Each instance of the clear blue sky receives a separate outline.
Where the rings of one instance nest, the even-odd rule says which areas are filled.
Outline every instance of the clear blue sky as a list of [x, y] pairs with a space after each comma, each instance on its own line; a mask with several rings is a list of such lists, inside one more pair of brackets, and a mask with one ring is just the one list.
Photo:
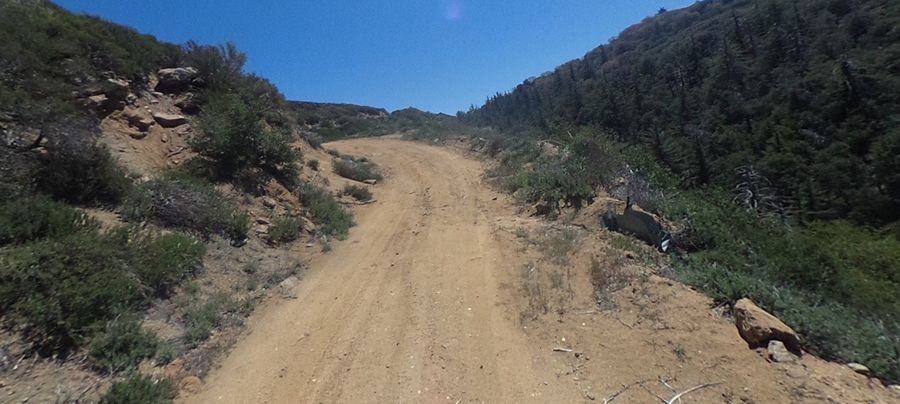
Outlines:
[[481, 105], [489, 94], [509, 90], [528, 77], [539, 75], [569, 60], [577, 58], [662, 7], [673, 9], [693, 4], [694, 0], [526, 0], [510, 1], [488, 0], [334, 0], [328, 1], [276, 0], [57, 0], [60, 5], [72, 11], [96, 15], [178, 44], [191, 40], [206, 44], [219, 44], [230, 40], [249, 55], [247, 70], [272, 80], [289, 99], [364, 104], [393, 110], [410, 106], [435, 112], [456, 113], [472, 104]]

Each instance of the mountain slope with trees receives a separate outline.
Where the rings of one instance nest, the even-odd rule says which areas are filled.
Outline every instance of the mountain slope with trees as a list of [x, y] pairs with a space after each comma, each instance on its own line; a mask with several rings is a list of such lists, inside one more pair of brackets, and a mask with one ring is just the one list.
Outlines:
[[461, 115], [468, 123], [519, 132], [560, 133], [563, 128], [582, 126], [599, 127], [619, 141], [644, 145], [656, 158], [690, 185], [718, 184], [729, 188], [747, 180], [751, 172], [759, 180], [758, 197], [787, 210], [801, 221], [846, 218], [861, 225], [884, 226], [900, 220], [900, 129], [900, 3], [888, 0], [781, 1], [777, 0], [718, 0], [701, 2], [682, 10], [662, 13], [626, 30], [605, 45], [538, 78], [528, 79], [510, 92], [491, 97], [484, 106]]
[[[512, 192], [545, 213], [559, 213], [558, 207], [577, 208], [592, 201], [600, 189], [623, 199], [629, 195], [642, 207], [673, 220], [677, 243], [688, 253], [672, 260], [677, 276], [726, 305], [749, 296], [804, 334], [804, 348], [830, 359], [865, 363], [886, 380], [900, 379], [900, 255], [900, 129], [900, 3], [881, 0], [784, 1], [780, 0], [708, 0], [671, 12], [663, 10], [580, 58], [488, 99], [484, 105], [457, 115], [468, 124], [496, 129], [501, 135], [489, 139], [487, 149], [501, 160], [495, 173]], [[558, 155], [543, 154], [535, 139], [558, 146]]]

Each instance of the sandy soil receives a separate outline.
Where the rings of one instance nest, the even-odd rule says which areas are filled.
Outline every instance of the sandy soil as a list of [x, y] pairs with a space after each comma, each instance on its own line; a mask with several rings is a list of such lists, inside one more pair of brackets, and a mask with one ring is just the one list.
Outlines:
[[[593, 227], [589, 218], [566, 228], [517, 215], [511, 199], [484, 186], [482, 164], [450, 149], [391, 139], [356, 139], [326, 145], [345, 153], [369, 157], [387, 170], [386, 180], [375, 187], [376, 203], [355, 208], [358, 225], [347, 240], [335, 243], [333, 252], [314, 258], [293, 299], [272, 299], [250, 316], [248, 331], [208, 379], [201, 393], [179, 397], [182, 402], [215, 403], [378, 402], [659, 402], [697, 385], [715, 383], [686, 395], [681, 402], [895, 402], [899, 399], [876, 381], [807, 355], [799, 363], [773, 364], [745, 346], [730, 321], [714, 312], [707, 298], [678, 283], [652, 273], [653, 250], [620, 248], [624, 241]], [[606, 303], [598, 307], [590, 275], [601, 267], [620, 278], [622, 285], [609, 291]], [[559, 231], [575, 231], [571, 249], [561, 249], [552, 237]]]

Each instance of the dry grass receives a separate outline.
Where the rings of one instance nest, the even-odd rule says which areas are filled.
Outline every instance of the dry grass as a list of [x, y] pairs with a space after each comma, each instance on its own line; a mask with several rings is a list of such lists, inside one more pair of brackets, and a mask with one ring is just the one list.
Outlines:
[[635, 276], [627, 270], [621, 257], [616, 257], [602, 261], [595, 257], [591, 258], [590, 278], [595, 291], [595, 297], [599, 306], [604, 309], [610, 309], [615, 307], [615, 303], [613, 297], [613, 293], [629, 285]]
[[549, 310], [549, 300], [542, 285], [541, 272], [535, 263], [529, 263], [522, 268], [522, 281], [523, 291], [528, 303], [527, 307], [521, 313], [522, 320], [535, 320], [541, 315], [546, 314]]

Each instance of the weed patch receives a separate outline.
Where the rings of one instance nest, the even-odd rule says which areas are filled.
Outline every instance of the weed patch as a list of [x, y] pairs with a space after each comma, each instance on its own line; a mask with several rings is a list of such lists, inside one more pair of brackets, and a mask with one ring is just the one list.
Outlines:
[[166, 404], [171, 402], [175, 398], [176, 392], [175, 386], [171, 382], [166, 379], [160, 380], [154, 380], [148, 377], [135, 374], [127, 379], [114, 383], [100, 401], [101, 404]]
[[348, 212], [338, 203], [327, 189], [311, 184], [304, 184], [299, 188], [301, 202], [309, 211], [313, 221], [321, 226], [321, 230], [324, 234], [341, 238], [348, 236], [349, 228], [354, 224], [352, 215]]
[[47, 196], [39, 195], [28, 197], [19, 198], [0, 203], [0, 246], [7, 244], [21, 244], [26, 242], [46, 239], [59, 238], [80, 232], [99, 230], [99, 223], [87, 214], [62, 203], [54, 201]]
[[159, 342], [153, 333], [142, 329], [140, 321], [134, 316], [127, 315], [118, 317], [108, 323], [104, 331], [94, 337], [90, 344], [89, 355], [94, 366], [111, 374], [135, 368], [142, 359], [151, 357], [155, 354]]
[[278, 244], [291, 242], [297, 240], [301, 236], [302, 228], [302, 222], [300, 219], [292, 217], [278, 217], [272, 221], [268, 234], [270, 238], [273, 242]]
[[123, 209], [125, 218], [131, 221], [147, 220], [162, 226], [192, 231], [206, 238], [215, 234], [237, 240], [246, 238], [251, 223], [246, 213], [240, 212], [229, 203], [224, 198], [212, 185], [196, 179], [161, 177], [142, 184], [128, 197]]
[[[17, 325], [38, 347], [51, 352], [63, 352], [88, 341], [112, 319], [143, 308], [155, 294], [166, 294], [175, 281], [201, 261], [204, 251], [203, 246], [182, 235], [142, 235], [135, 229], [121, 228], [105, 233], [97, 231], [75, 233], [60, 238], [37, 241], [0, 251], [0, 306], [5, 308], [7, 321]], [[188, 245], [182, 248], [171, 249], [178, 244]]]
[[372, 200], [373, 196], [371, 192], [368, 188], [356, 185], [347, 185], [342, 191], [342, 195], [348, 195], [361, 202], [366, 202]]
[[334, 159], [333, 164], [335, 173], [346, 178], [361, 182], [368, 180], [381, 180], [383, 177], [375, 164], [363, 158], [359, 159], [355, 159], [351, 156], [343, 156]]

